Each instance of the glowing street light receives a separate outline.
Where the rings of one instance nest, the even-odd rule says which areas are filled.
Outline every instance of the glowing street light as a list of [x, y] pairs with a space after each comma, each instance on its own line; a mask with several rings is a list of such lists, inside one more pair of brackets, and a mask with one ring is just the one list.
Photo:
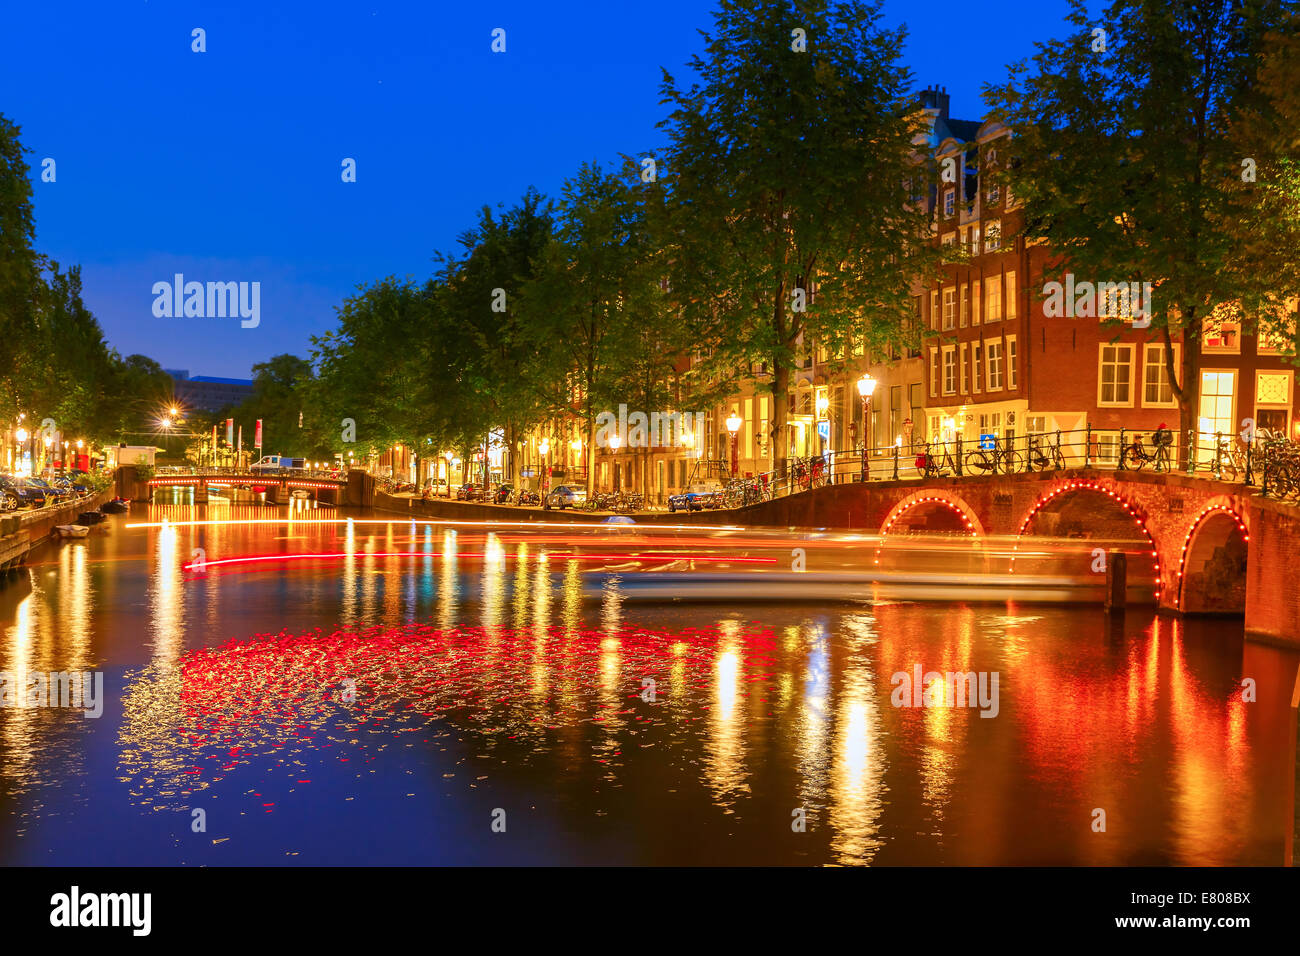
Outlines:
[[726, 426], [730, 434], [731, 452], [731, 475], [734, 480], [738, 471], [738, 433], [743, 421], [734, 407], [731, 414], [725, 421]]
[[862, 469], [861, 480], [866, 481], [868, 476], [867, 469], [869, 451], [871, 444], [869, 409], [872, 394], [878, 382], [867, 372], [856, 384], [863, 403], [863, 432], [864, 441], [862, 453]]

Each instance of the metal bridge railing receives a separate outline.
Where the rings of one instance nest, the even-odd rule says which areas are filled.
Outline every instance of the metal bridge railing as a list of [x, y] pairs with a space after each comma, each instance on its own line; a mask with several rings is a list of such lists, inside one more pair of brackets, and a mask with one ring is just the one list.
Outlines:
[[1087, 428], [1005, 436], [987, 436], [982, 440], [919, 441], [865, 449], [829, 451], [823, 455], [787, 459], [784, 468], [728, 482], [723, 493], [724, 507], [739, 507], [827, 485], [880, 480], [906, 481], [940, 477], [960, 478], [1086, 468], [1108, 471], [1176, 472], [1259, 488], [1262, 494], [1274, 498], [1300, 499], [1300, 444], [1261, 429], [1255, 434], [1188, 432], [1180, 446], [1178, 433], [1170, 429]]

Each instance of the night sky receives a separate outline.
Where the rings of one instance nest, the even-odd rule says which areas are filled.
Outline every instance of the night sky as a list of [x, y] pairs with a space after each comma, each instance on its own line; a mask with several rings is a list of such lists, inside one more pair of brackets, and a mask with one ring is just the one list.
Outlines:
[[[583, 160], [613, 161], [621, 152], [644, 153], [660, 143], [659, 70], [664, 66], [680, 80], [711, 18], [706, 0], [560, 3], [275, 3], [206, 3], [127, 0], [49, 4], [8, 1], [0, 20], [0, 111], [20, 126], [32, 169], [38, 249], [65, 264], [82, 264], [86, 301], [121, 354], [140, 352], [193, 374], [248, 377], [251, 365], [281, 351], [307, 355], [308, 336], [332, 327], [335, 306], [359, 284], [390, 274], [428, 277], [435, 250], [450, 251], [481, 205], [515, 201], [530, 184], [553, 196]], [[1065, 0], [988, 0], [972, 7], [892, 1], [884, 7], [888, 24], [909, 24], [907, 59], [917, 86], [946, 85], [955, 117], [981, 116], [980, 84], [1003, 78], [1007, 63], [1033, 54], [1033, 42], [1064, 34]], [[152, 285], [180, 272], [189, 280], [261, 282], [261, 325], [243, 329], [238, 318], [154, 318]], [[194, 27], [206, 29], [207, 53], [190, 52]], [[491, 53], [491, 31], [506, 29], [507, 53]], [[357, 161], [357, 183], [340, 181], [345, 156]], [[56, 160], [57, 182], [39, 181], [44, 157]]]

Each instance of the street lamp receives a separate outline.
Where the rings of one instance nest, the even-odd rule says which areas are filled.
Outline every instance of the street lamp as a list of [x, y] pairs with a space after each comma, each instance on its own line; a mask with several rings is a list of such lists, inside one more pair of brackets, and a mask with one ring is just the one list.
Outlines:
[[18, 460], [15, 470], [21, 472], [21, 465], [25, 443], [30, 435], [24, 428], [19, 427], [15, 433], [15, 437], [18, 443]]
[[863, 481], [867, 480], [868, 455], [871, 444], [869, 413], [870, 399], [878, 382], [867, 372], [857, 383], [857, 388], [863, 401], [863, 435], [864, 441], [862, 453], [862, 473], [861, 477]]
[[730, 434], [731, 444], [731, 475], [734, 480], [738, 470], [738, 433], [743, 421], [734, 407], [731, 415], [726, 419], [725, 424]]
[[[618, 450], [621, 446], [622, 440], [619, 434], [615, 433], [608, 438], [609, 445], [616, 456]], [[612, 490], [616, 492], [619, 491], [618, 484], [618, 466], [616, 458], [613, 465], [614, 479], [613, 484], [614, 486]]]

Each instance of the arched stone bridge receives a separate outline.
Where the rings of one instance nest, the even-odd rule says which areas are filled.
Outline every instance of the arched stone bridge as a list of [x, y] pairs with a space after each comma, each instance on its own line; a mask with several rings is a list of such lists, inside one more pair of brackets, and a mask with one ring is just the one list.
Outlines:
[[1145, 557], [1148, 547], [1157, 573], [1159, 607], [1175, 612], [1245, 612], [1247, 631], [1292, 645], [1300, 641], [1300, 507], [1262, 497], [1256, 488], [1179, 474], [1071, 469], [1041, 473], [833, 485], [742, 508], [652, 518], [656, 521], [850, 529], [885, 535], [940, 532], [989, 536], [1095, 538], [1131, 542], [1131, 550]]

